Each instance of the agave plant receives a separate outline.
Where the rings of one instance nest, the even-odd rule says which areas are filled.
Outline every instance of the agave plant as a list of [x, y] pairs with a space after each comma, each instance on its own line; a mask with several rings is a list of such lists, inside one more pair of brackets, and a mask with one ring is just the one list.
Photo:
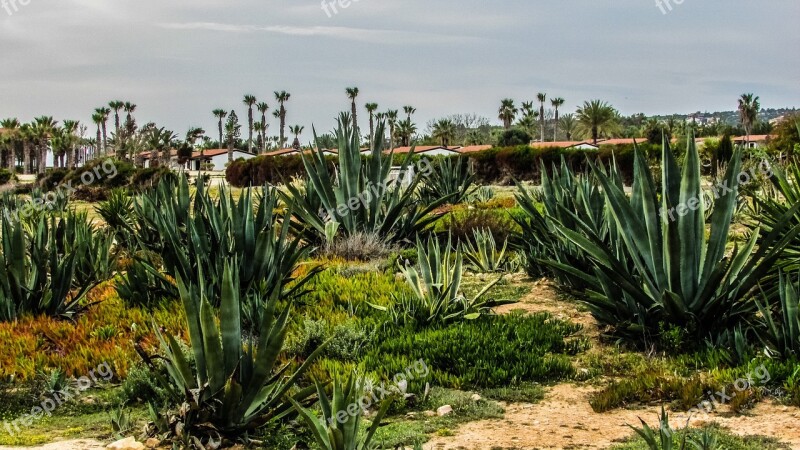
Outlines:
[[[421, 179], [416, 176], [407, 187], [392, 177], [393, 154], [383, 152], [383, 140], [376, 139], [369, 156], [363, 160], [360, 150], [358, 133], [351, 130], [349, 114], [342, 114], [338, 121], [336, 136], [338, 147], [338, 165], [329, 165], [322, 152], [323, 146], [316, 135], [317, 150], [308, 155], [301, 155], [309, 179], [305, 194], [291, 184], [286, 186], [288, 193], [284, 195], [288, 202], [296, 204], [293, 212], [298, 223], [304, 224], [307, 239], [318, 242], [326, 235], [326, 222], [339, 222], [339, 232], [347, 236], [360, 232], [380, 236], [388, 242], [399, 242], [409, 239], [439, 218], [431, 213], [449, 198], [437, 199], [423, 208], [415, 198], [414, 192]], [[403, 175], [411, 169], [411, 151], [396, 169]], [[381, 121], [377, 126], [376, 134], [380, 136], [384, 131], [384, 125]]]
[[453, 252], [449, 239], [443, 252], [438, 240], [430, 239], [426, 245], [418, 238], [417, 245], [419, 272], [413, 267], [402, 267], [401, 271], [411, 291], [411, 295], [398, 297], [393, 314], [401, 320], [410, 319], [421, 325], [428, 325], [436, 323], [445, 323], [460, 319], [476, 319], [482, 314], [490, 313], [493, 307], [511, 303], [503, 300], [484, 299], [485, 294], [502, 278], [499, 277], [485, 286], [472, 298], [467, 298], [461, 290], [463, 271], [463, 253], [459, 245]]
[[[141, 248], [158, 255], [163, 261], [163, 272], [175, 279], [179, 277], [196, 285], [200, 269], [206, 277], [205, 284], [213, 292], [221, 281], [225, 261], [236, 261], [240, 281], [237, 285], [242, 296], [247, 297], [254, 289], [266, 294], [278, 287], [286, 290], [285, 295], [299, 293], [306, 281], [315, 274], [317, 270], [311, 270], [301, 278], [296, 279], [292, 274], [310, 250], [301, 245], [301, 239], [289, 236], [291, 225], [289, 220], [281, 222], [278, 214], [278, 194], [274, 188], [264, 188], [254, 196], [252, 190], [246, 190], [237, 201], [230, 192], [222, 189], [218, 201], [212, 198], [202, 183], [196, 185], [196, 193], [191, 196], [187, 179], [184, 175], [176, 186], [171, 183], [162, 183], [156, 189], [142, 195], [135, 207], [136, 234]], [[163, 278], [158, 267], [154, 267], [142, 258], [135, 262], [156, 278]], [[292, 215], [290, 206], [287, 216]]]
[[[583, 273], [592, 271], [592, 262], [584, 250], [578, 245], [558, 232], [558, 224], [577, 230], [577, 222], [581, 221], [593, 229], [593, 233], [600, 237], [606, 246], [617, 249], [616, 254], [621, 256], [615, 228], [607, 226], [610, 220], [603, 192], [594, 176], [576, 175], [562, 158], [560, 168], [554, 167], [550, 176], [543, 163], [540, 171], [542, 175], [541, 186], [532, 190], [518, 184], [517, 201], [525, 215], [513, 217], [521, 228], [521, 232], [512, 242], [519, 252], [524, 254], [528, 264], [527, 271], [531, 276], [552, 275], [564, 286], [578, 291], [595, 285], [586, 283], [585, 277], [574, 275], [574, 270]], [[623, 190], [623, 182], [617, 167], [614, 163], [607, 170], [600, 168], [612, 184]]]
[[507, 245], [507, 241], [503, 241], [502, 248], [498, 249], [497, 243], [490, 229], [483, 230], [478, 229], [473, 230], [474, 240], [474, 244], [470, 241], [466, 241], [465, 246], [464, 256], [475, 271], [482, 273], [492, 273], [505, 271], [509, 262], [506, 253]]
[[[750, 219], [749, 224], [751, 228], [759, 227], [767, 232], [780, 228], [787, 232], [782, 220], [793, 207], [800, 202], [800, 166], [795, 162], [783, 168], [779, 167], [771, 167], [772, 174], [771, 181], [775, 192], [771, 195], [754, 196], [748, 214]], [[800, 266], [800, 243], [796, 240], [792, 240], [783, 250], [780, 265], [787, 270], [797, 270]], [[795, 213], [790, 218], [791, 225], [800, 224], [800, 212], [795, 209]]]
[[791, 210], [757, 248], [759, 233], [756, 228], [742, 250], [735, 246], [731, 255], [725, 254], [728, 234], [737, 200], [737, 179], [740, 172], [741, 149], [737, 149], [729, 166], [710, 217], [710, 235], [706, 235], [704, 206], [701, 201], [700, 163], [694, 140], [690, 137], [682, 174], [666, 142], [662, 154], [662, 186], [657, 190], [651, 172], [640, 150], [635, 149], [633, 194], [629, 197], [614, 180], [593, 166], [593, 170], [602, 189], [611, 218], [608, 224], [619, 244], [609, 246], [594, 224], [588, 223], [563, 205], [562, 211], [573, 218], [572, 223], [558, 223], [556, 229], [590, 256], [594, 267], [590, 274], [561, 264], [561, 269], [583, 278], [590, 288], [587, 301], [591, 311], [600, 323], [615, 327], [617, 333], [640, 342], [659, 336], [662, 331], [679, 328], [698, 341], [733, 328], [752, 319], [757, 306], [749, 297], [759, 281], [775, 263], [784, 247], [798, 234], [800, 226], [784, 231]]
[[430, 170], [424, 175], [420, 188], [420, 197], [427, 202], [434, 202], [442, 198], [448, 198], [450, 203], [456, 204], [461, 203], [474, 193], [477, 189], [475, 185], [476, 176], [470, 165], [469, 158], [463, 156], [439, 158], [429, 162]]
[[[316, 385], [322, 417], [318, 417], [310, 410], [296, 402], [292, 401], [300, 415], [308, 426], [314, 439], [322, 450], [372, 450], [377, 448], [372, 442], [373, 436], [395, 398], [391, 397], [384, 399], [366, 432], [362, 433], [362, 418], [364, 411], [359, 407], [369, 395], [365, 393], [363, 380], [354, 373], [345, 381], [335, 380], [332, 387], [333, 395], [330, 399], [325, 390], [325, 384], [317, 382]], [[354, 413], [351, 405], [359, 406]]]
[[[0, 248], [0, 321], [11, 321], [24, 314], [45, 315], [71, 319], [89, 307], [83, 301], [85, 294], [103, 279], [97, 270], [88, 268], [88, 264], [108, 258], [110, 240], [104, 238], [84, 223], [82, 227], [77, 223], [87, 220], [85, 215], [70, 214], [63, 218], [42, 216], [30, 224], [31, 230], [18, 219], [4, 220], [2, 224], [2, 241]], [[79, 227], [84, 231], [75, 232]]]
[[493, 189], [489, 186], [481, 186], [476, 189], [472, 195], [472, 201], [479, 203], [487, 203], [495, 197], [495, 193]]
[[780, 274], [778, 286], [778, 305], [772, 304], [768, 295], [764, 293], [764, 301], [758, 303], [762, 324], [759, 338], [771, 353], [775, 353], [785, 359], [800, 356], [800, 296], [794, 281], [790, 277]]
[[108, 199], [100, 203], [96, 208], [97, 213], [100, 215], [106, 224], [113, 232], [117, 245], [130, 249], [135, 249], [135, 239], [133, 235], [135, 224], [132, 215], [134, 207], [134, 201], [125, 189], [114, 189], [109, 195]]
[[[183, 399], [183, 403], [168, 422], [168, 427], [175, 436], [184, 434], [192, 437], [192, 442], [200, 448], [208, 442], [224, 437], [237, 440], [242, 434], [290, 414], [293, 410], [292, 402], [307, 402], [315, 388], [297, 389], [297, 382], [326, 346], [322, 344], [295, 372], [290, 372], [291, 362], [279, 368], [278, 361], [286, 337], [289, 308], [277, 312], [281, 292], [277, 289], [268, 300], [255, 302], [264, 308], [259, 325], [260, 335], [245, 335], [243, 331], [243, 302], [238, 289], [239, 276], [236, 264], [226, 264], [220, 281], [212, 292], [204, 282], [205, 278], [201, 272], [197, 278], [199, 283], [187, 283], [179, 276], [178, 286], [185, 313], [194, 363], [194, 368], [187, 360], [174, 336], [160, 332], [158, 326], [154, 327], [164, 353], [172, 392]], [[217, 315], [213, 302], [221, 305]]]

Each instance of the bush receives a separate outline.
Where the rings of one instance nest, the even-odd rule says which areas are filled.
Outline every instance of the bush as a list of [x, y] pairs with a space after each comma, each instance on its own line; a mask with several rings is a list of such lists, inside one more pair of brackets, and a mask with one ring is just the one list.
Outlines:
[[13, 179], [14, 179], [14, 174], [10, 171], [6, 169], [0, 169], [0, 185], [2, 185], [8, 183]]
[[[273, 185], [282, 183], [296, 176], [305, 176], [305, 169], [300, 155], [282, 156], [262, 156], [247, 160], [239, 159], [229, 164], [226, 170], [226, 180], [232, 185], [238, 187], [260, 186], [268, 184]], [[327, 158], [329, 164], [332, 164], [333, 158]]]
[[436, 232], [450, 233], [456, 243], [463, 242], [471, 242], [474, 238], [474, 231], [479, 230], [488, 230], [498, 242], [504, 242], [520, 228], [506, 209], [455, 209], [436, 226]]
[[[459, 389], [474, 387], [488, 388], [505, 386], [511, 383], [556, 381], [572, 378], [576, 372], [568, 357], [586, 349], [587, 342], [572, 337], [582, 326], [556, 320], [547, 314], [525, 315], [513, 313], [505, 316], [483, 316], [477, 319], [429, 329], [416, 333], [409, 328], [391, 329], [365, 357], [364, 362], [367, 369], [375, 371], [388, 379], [412, 366], [415, 361], [423, 360], [430, 371], [429, 383]], [[415, 390], [423, 387], [426, 379], [410, 384]]]
[[377, 259], [381, 259], [387, 256], [393, 251], [393, 247], [377, 235], [358, 232], [349, 236], [345, 235], [337, 237], [331, 243], [326, 243], [323, 250], [326, 257], [340, 257], [350, 261], [368, 261]]

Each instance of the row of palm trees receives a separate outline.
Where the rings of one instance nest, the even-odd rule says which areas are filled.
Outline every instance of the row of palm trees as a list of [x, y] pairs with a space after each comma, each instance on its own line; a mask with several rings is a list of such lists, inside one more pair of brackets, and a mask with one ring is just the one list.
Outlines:
[[[558, 97], [550, 99], [550, 104], [554, 110], [553, 123], [553, 136], [552, 141], [559, 141], [559, 127], [570, 141], [575, 133], [579, 133], [591, 138], [596, 143], [601, 135], [608, 135], [618, 129], [619, 114], [616, 109], [606, 102], [599, 100], [586, 101], [574, 114], [566, 114], [561, 118], [560, 109], [566, 101], [562, 97]], [[521, 108], [517, 108], [513, 99], [507, 98], [502, 100], [498, 113], [498, 117], [503, 123], [504, 129], [510, 130], [514, 124], [515, 120], [519, 118], [516, 125], [531, 136], [536, 135], [536, 129], [538, 124], [538, 134], [540, 143], [547, 141], [545, 127], [548, 119], [545, 113], [545, 105], [547, 98], [546, 93], [537, 93], [538, 111], [533, 101], [522, 102]]]
[[[247, 108], [247, 136], [246, 145], [249, 152], [254, 153], [254, 149], [258, 148], [259, 152], [265, 152], [268, 147], [269, 140], [267, 136], [269, 128], [267, 117], [270, 107], [267, 102], [259, 101], [253, 94], [246, 94], [243, 98], [243, 103]], [[218, 108], [211, 112], [217, 120], [218, 126], [219, 146], [226, 145], [231, 148], [232, 142], [230, 138], [235, 135], [235, 126], [230, 119], [226, 122], [226, 118], [236, 114], [233, 109], [230, 113], [224, 109]], [[287, 142], [285, 133], [286, 129], [286, 119], [287, 113], [286, 104], [292, 95], [285, 91], [274, 91], [274, 97], [280, 106], [271, 114], [280, 121], [280, 134], [276, 145], [283, 148]], [[256, 121], [255, 110], [260, 114], [260, 120]]]
[[[417, 131], [417, 126], [412, 120], [412, 116], [417, 110], [414, 106], [407, 105], [402, 108], [405, 115], [405, 119], [400, 118], [398, 109], [390, 109], [384, 112], [378, 112], [379, 104], [372, 102], [365, 103], [365, 108], [369, 116], [369, 131], [368, 140], [370, 148], [375, 145], [377, 138], [386, 142], [386, 136], [376, 136], [376, 131], [375, 122], [385, 121], [388, 128], [389, 137], [388, 138], [389, 148], [394, 150], [396, 142], [403, 146], [410, 146], [411, 142]], [[358, 115], [357, 98], [360, 92], [358, 87], [350, 87], [345, 89], [345, 93], [350, 101], [351, 110], [352, 124], [354, 130], [360, 130], [358, 123]]]
[[60, 124], [50, 116], [39, 116], [29, 123], [21, 123], [17, 118], [9, 118], [0, 121], [0, 127], [3, 131], [0, 135], [0, 166], [15, 172], [19, 167], [23, 174], [42, 174], [46, 171], [47, 154], [52, 150], [55, 167], [73, 168], [83, 163], [85, 159], [93, 156], [93, 149], [97, 147], [96, 142], [90, 139], [83, 138], [87, 128], [75, 120], [65, 120]]
[[[504, 129], [510, 130], [515, 120], [519, 115], [519, 127], [534, 137], [537, 121], [539, 126], [539, 140], [542, 142], [546, 141], [545, 132], [547, 117], [545, 109], [545, 105], [547, 100], [547, 94], [541, 92], [536, 95], [539, 105], [538, 110], [534, 108], [535, 103], [532, 101], [522, 102], [521, 108], [516, 107], [513, 99], [508, 98], [501, 100], [501, 104], [498, 112], [498, 117], [503, 123]], [[562, 97], [556, 97], [550, 99], [550, 104], [554, 111], [553, 129], [553, 141], [558, 141], [558, 130], [560, 122], [560, 117], [559, 112], [565, 101]], [[573, 117], [567, 118], [567, 125], [571, 126]], [[571, 135], [571, 129], [567, 131]]]

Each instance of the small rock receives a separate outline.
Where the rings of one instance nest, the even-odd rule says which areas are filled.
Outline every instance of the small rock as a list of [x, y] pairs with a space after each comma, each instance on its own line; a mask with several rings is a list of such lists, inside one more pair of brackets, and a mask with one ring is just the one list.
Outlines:
[[429, 410], [423, 412], [424, 416], [429, 417], [431, 417], [436, 416], [436, 412]]
[[478, 394], [474, 394], [471, 396], [471, 400], [476, 402], [482, 400], [482, 397]]
[[160, 440], [155, 438], [148, 438], [145, 442], [145, 447], [153, 449], [158, 447], [160, 443]]
[[137, 442], [134, 437], [128, 437], [107, 445], [106, 448], [113, 450], [144, 450], [145, 448], [144, 444]]
[[452, 406], [448, 405], [444, 405], [444, 406], [439, 407], [436, 412], [438, 416], [444, 416], [449, 414], [453, 412], [453, 410]]

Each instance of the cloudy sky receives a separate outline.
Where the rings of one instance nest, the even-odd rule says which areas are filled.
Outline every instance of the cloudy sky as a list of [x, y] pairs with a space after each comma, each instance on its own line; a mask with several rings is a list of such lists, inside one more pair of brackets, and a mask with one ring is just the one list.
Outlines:
[[573, 110], [586, 99], [606, 99], [625, 114], [733, 110], [739, 93], [755, 91], [765, 107], [800, 106], [800, 3], [796, 0], [688, 0], [659, 9], [654, 0], [435, 0], [360, 0], [324, 11], [319, 0], [0, 0], [0, 116], [28, 120], [43, 114], [89, 122], [92, 110], [114, 99], [135, 101], [139, 122], [153, 121], [181, 133], [193, 125], [215, 130], [212, 108], [234, 109], [243, 117], [242, 94], [251, 93], [275, 107], [273, 90], [286, 90], [292, 94], [287, 122], [329, 131], [338, 112], [348, 108], [344, 87], [359, 86], [361, 102], [377, 102], [382, 110], [410, 104], [418, 108], [417, 122], [454, 113], [477, 113], [495, 120], [500, 98], [532, 100], [539, 91], [566, 98], [565, 110]]

